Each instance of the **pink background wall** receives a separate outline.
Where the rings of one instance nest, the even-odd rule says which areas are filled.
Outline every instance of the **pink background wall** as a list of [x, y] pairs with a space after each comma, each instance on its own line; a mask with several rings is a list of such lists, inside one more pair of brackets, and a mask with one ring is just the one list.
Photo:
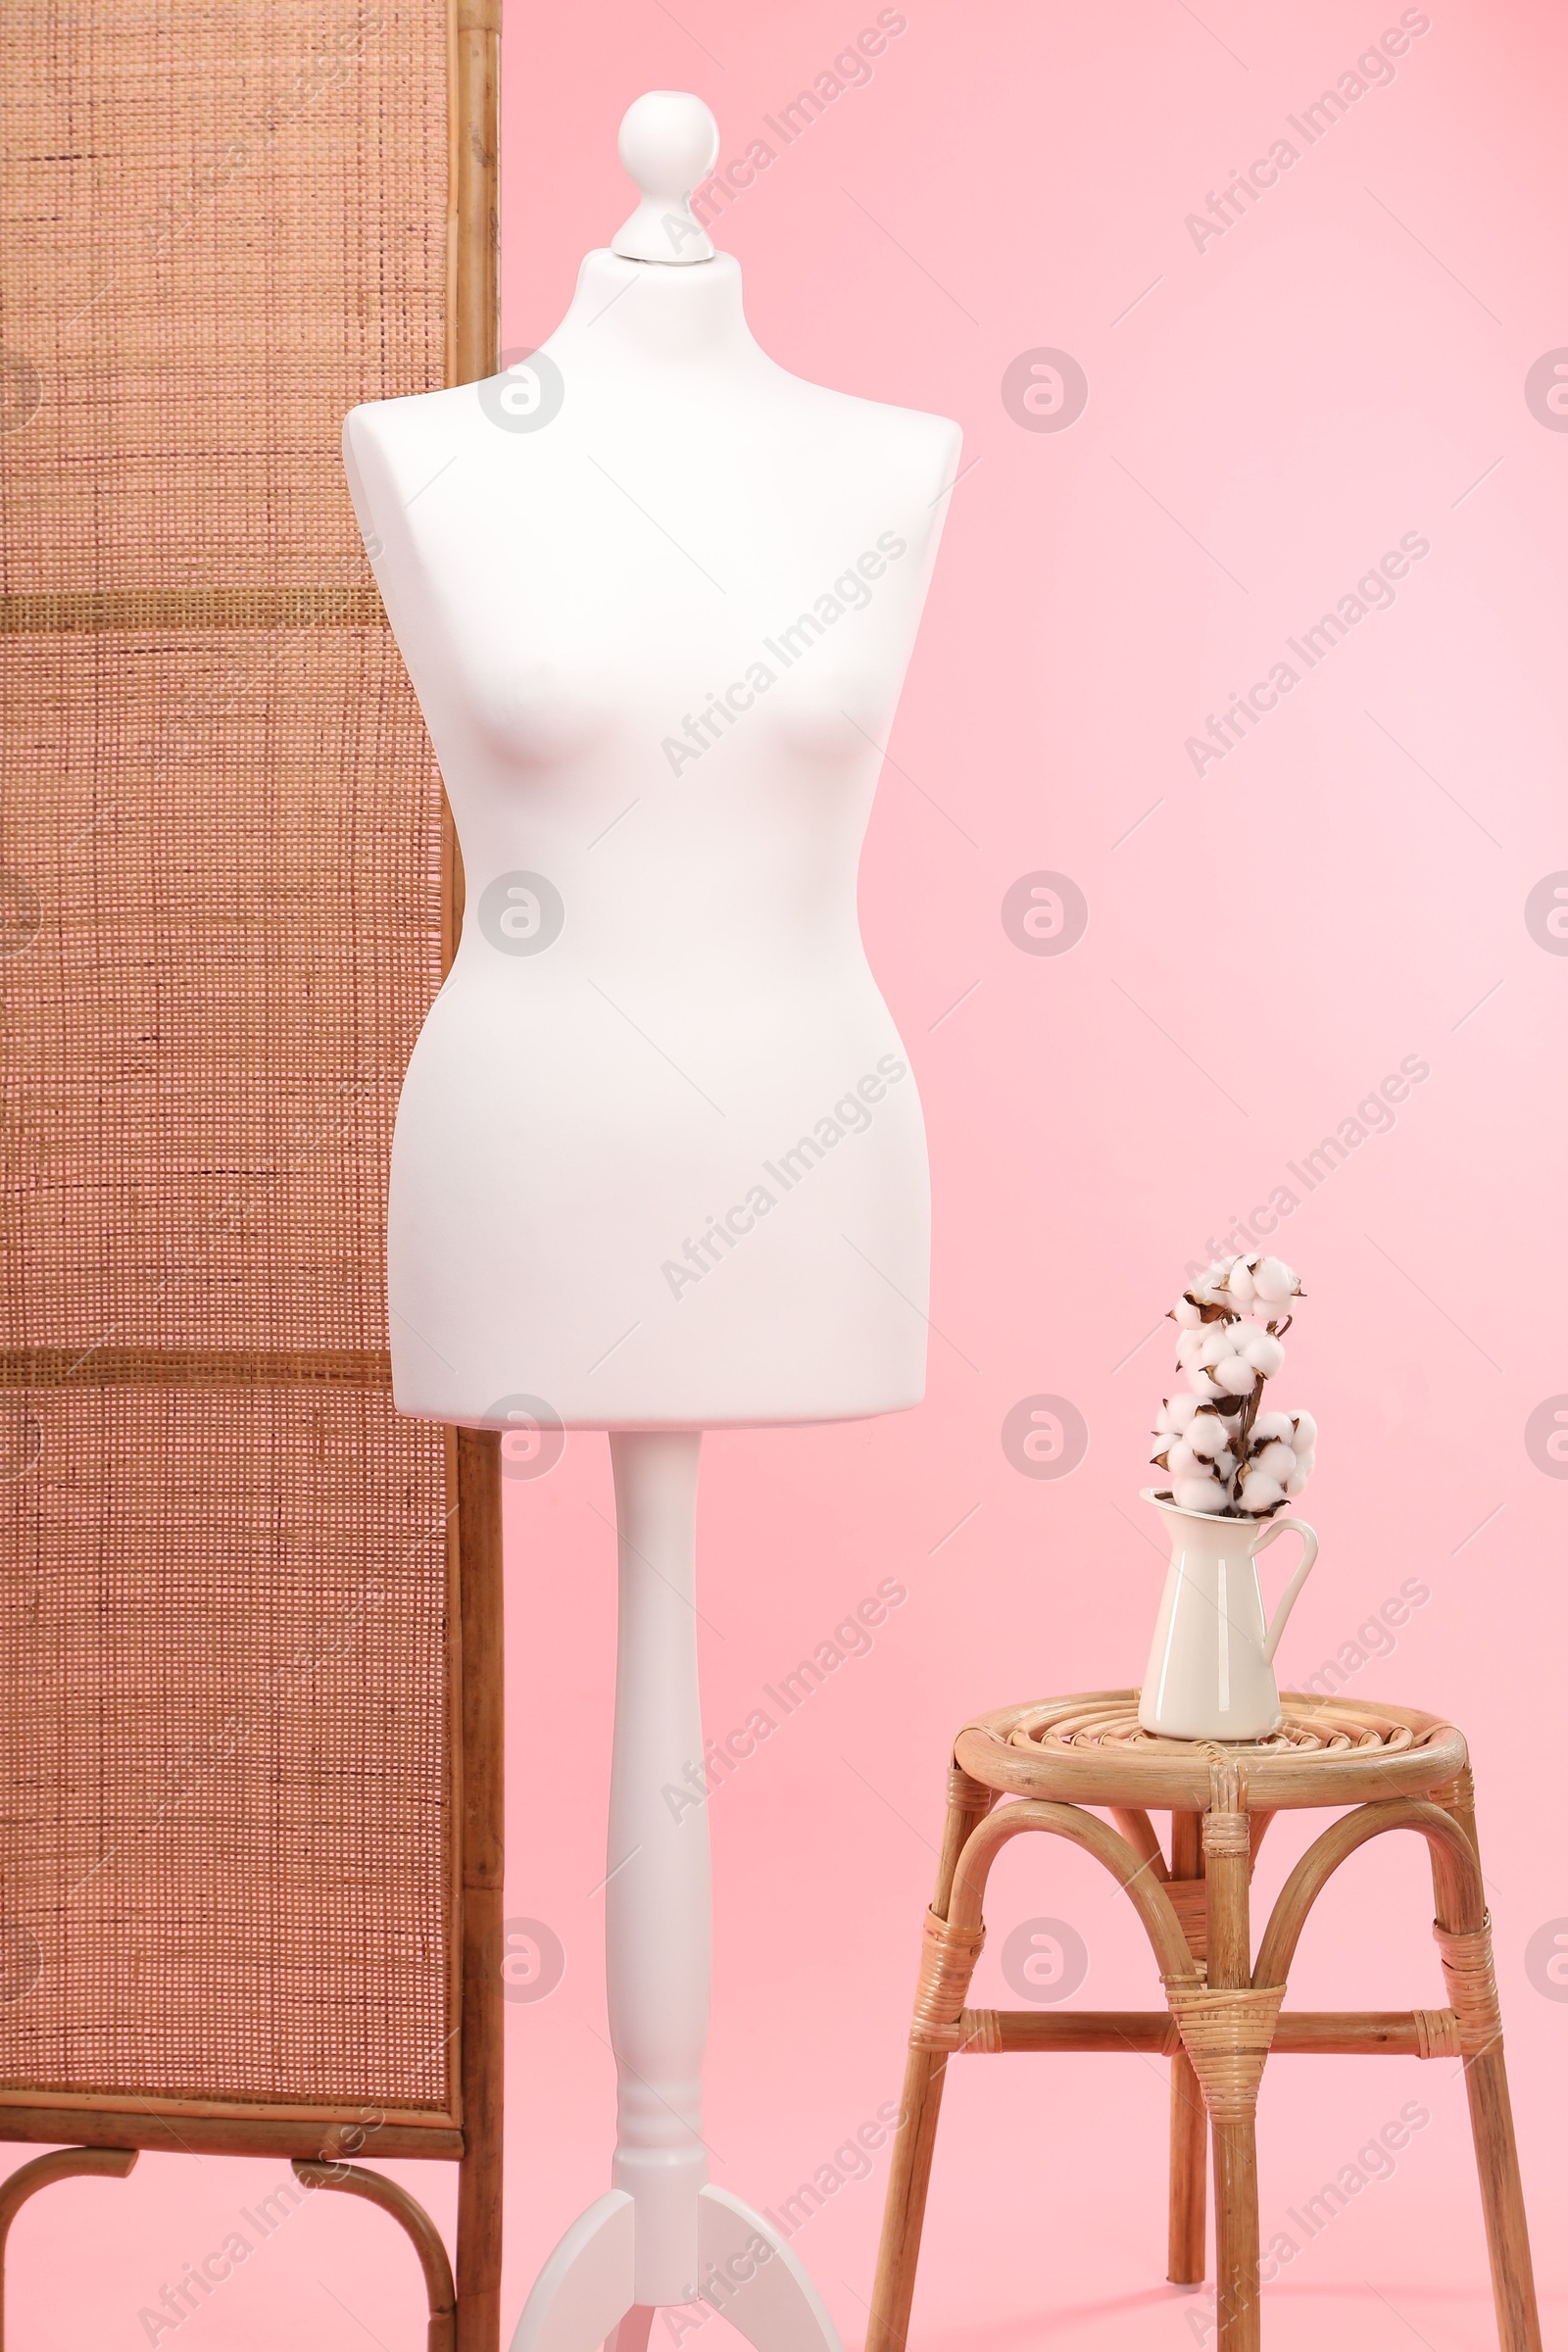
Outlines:
[[[623, 106], [653, 85], [698, 90], [718, 113], [725, 160], [761, 135], [779, 152], [716, 231], [744, 265], [754, 331], [802, 376], [960, 419], [966, 460], [863, 862], [863, 929], [922, 1088], [932, 1147], [936, 1226], [930, 1396], [918, 1412], [871, 1425], [710, 1439], [703, 1522], [707, 1726], [725, 1734], [890, 1576], [907, 1596], [711, 1800], [717, 1940], [709, 2127], [717, 2177], [766, 2206], [814, 2178], [833, 2190], [797, 2238], [852, 2346], [863, 2330], [887, 2159], [854, 2154], [855, 2132], [894, 2099], [951, 1733], [974, 1709], [1140, 1677], [1162, 1566], [1137, 1489], [1170, 1348], [1152, 1328], [1187, 1265], [1282, 1186], [1296, 1196], [1275, 1241], [1307, 1282], [1281, 1402], [1311, 1405], [1323, 1432], [1308, 1508], [1324, 1548], [1280, 1655], [1286, 1681], [1348, 1649], [1350, 1692], [1450, 1711], [1472, 1737], [1523, 2160], [1549, 2342], [1564, 2340], [1562, 2104], [1568, 1993], [1528, 1950], [1568, 1914], [1568, 1856], [1541, 1792], [1560, 1774], [1561, 1559], [1568, 1472], [1525, 1427], [1568, 1386], [1561, 1223], [1564, 950], [1526, 900], [1568, 863], [1561, 682], [1565, 416], [1526, 403], [1526, 371], [1567, 340], [1563, 20], [1541, 0], [1262, 6], [911, 0], [875, 67], [788, 148], [764, 125], [878, 18], [871, 0], [677, 0], [549, 11], [512, 0], [506, 30], [505, 341], [537, 342], [566, 307], [581, 251], [607, 242], [631, 202], [613, 151]], [[576, 1437], [551, 1477], [510, 1488], [511, 1913], [548, 1923], [567, 1963], [549, 1998], [509, 2007], [509, 2313], [565, 2223], [606, 2184], [613, 2107], [598, 1938], [612, 1675], [613, 1553], [606, 1443]], [[1153, 2061], [1071, 2058], [957, 2068], [949, 2088], [914, 2330], [917, 2352], [1034, 2352], [1043, 2343], [1176, 2352], [1207, 2340], [1208, 2304], [1164, 2286], [1165, 2068]], [[1269, 2345], [1465, 2351], [1494, 2342], [1457, 2066], [1288, 2060], [1264, 2083], [1262, 2226], [1298, 2241], [1266, 2299]], [[284, 2168], [147, 2158], [129, 2184], [60, 2187], [15, 2232], [19, 2345], [141, 2343], [135, 2313]], [[178, 2335], [194, 2346], [420, 2345], [414, 2267], [375, 2215], [318, 2200]], [[1301, 2005], [1440, 2003], [1425, 1859], [1413, 1839], [1355, 1857], [1307, 1935], [1292, 1988]], [[1010, 2006], [1000, 1950], [1015, 1925], [1051, 1916], [1083, 1938], [1091, 2004], [1144, 2006], [1157, 1995], [1139, 1934], [1096, 1867], [1045, 1839], [998, 1867], [977, 1999]], [[1060, 1480], [1020, 1475], [1000, 1439], [1008, 1409], [1041, 1392], [1067, 1397], [1088, 1423], [1088, 1455]], [[1023, 954], [1003, 928], [1004, 895], [1037, 870], [1066, 874], [1088, 902], [1088, 931], [1061, 956]], [[1004, 372], [1042, 347], [1080, 363], [1089, 405], [1065, 431], [1026, 430], [1003, 403]], [[1316, 2237], [1286, 2220], [1411, 2100], [1430, 2119]], [[1285, 650], [1410, 533], [1428, 550], [1314, 669]], [[1400, 21], [1429, 26], [1313, 145], [1288, 124]], [[1300, 682], [1200, 776], [1186, 742], [1283, 659]], [[1299, 159], [1201, 251], [1186, 219], [1282, 136]], [[1425, 1075], [1313, 1190], [1291, 1173], [1402, 1064]], [[1359, 1667], [1356, 1632], [1412, 1577], [1428, 1595]], [[1303, 1839], [1286, 1824], [1264, 1849], [1262, 1901]], [[394, 2167], [450, 2218], [449, 2174]], [[717, 2319], [654, 2343], [735, 2341]]]

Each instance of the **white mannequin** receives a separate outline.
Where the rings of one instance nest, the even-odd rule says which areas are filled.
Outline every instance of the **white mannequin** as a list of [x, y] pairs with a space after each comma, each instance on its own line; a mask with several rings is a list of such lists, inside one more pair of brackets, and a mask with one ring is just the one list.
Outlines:
[[562, 327], [510, 378], [355, 409], [344, 425], [345, 463], [363, 533], [440, 760], [465, 858], [463, 941], [412, 1057], [398, 1110], [389, 1209], [391, 1342], [398, 1407], [446, 1422], [612, 1430], [622, 1598], [608, 1902], [612, 2025], [622, 2088], [614, 2188], [568, 2232], [528, 2301], [513, 2352], [586, 2352], [617, 2324], [616, 2352], [644, 2343], [653, 2306], [694, 2299], [704, 2271], [759, 2238], [767, 2251], [717, 2285], [724, 2316], [766, 2352], [836, 2346], [831, 2321], [788, 2244], [707, 2180], [698, 2110], [709, 1965], [706, 1818], [673, 1822], [659, 1792], [700, 1755], [692, 1588], [698, 1436], [703, 1427], [825, 1420], [907, 1408], [924, 1393], [929, 1192], [916, 1083], [864, 959], [855, 906], [858, 855], [958, 460], [956, 425], [809, 386], [769, 362], [746, 328], [737, 264], [712, 250], [685, 202], [717, 154], [713, 119], [694, 97], [651, 92], [627, 113], [620, 152], [643, 196], [612, 250], [589, 254]]

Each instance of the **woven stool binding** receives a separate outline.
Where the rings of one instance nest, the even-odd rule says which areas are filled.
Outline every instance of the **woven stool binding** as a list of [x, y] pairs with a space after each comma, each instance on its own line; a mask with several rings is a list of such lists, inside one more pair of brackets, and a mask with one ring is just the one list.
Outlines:
[[960, 2016], [972, 1972], [987, 1936], [983, 1923], [973, 1929], [957, 1929], [929, 1909], [924, 1922], [921, 1963], [910, 2034], [911, 2044], [956, 2050], [962, 2042]]
[[1436, 1922], [1432, 1931], [1437, 1941], [1451, 2006], [1456, 2017], [1460, 2049], [1467, 2059], [1492, 2046], [1502, 2035], [1500, 2009], [1492, 1957], [1490, 1912], [1479, 1927], [1469, 1930], [1450, 1930]]
[[1251, 2116], [1286, 1986], [1222, 1988], [1166, 1980], [1166, 1996], [1212, 2121], [1240, 2121]]

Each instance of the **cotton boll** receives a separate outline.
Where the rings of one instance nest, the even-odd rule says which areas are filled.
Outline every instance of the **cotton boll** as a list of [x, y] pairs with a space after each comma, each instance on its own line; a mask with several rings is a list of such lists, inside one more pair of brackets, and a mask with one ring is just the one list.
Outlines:
[[1262, 1313], [1264, 1305], [1275, 1311], [1284, 1307], [1298, 1290], [1298, 1278], [1284, 1262], [1275, 1257], [1263, 1257], [1253, 1271], [1253, 1281], [1260, 1304], [1256, 1311]]
[[1182, 1393], [1163, 1399], [1157, 1414], [1153, 1459], [1165, 1465], [1174, 1498], [1184, 1508], [1212, 1513], [1242, 1510], [1254, 1519], [1271, 1512], [1301, 1490], [1312, 1471], [1317, 1424], [1309, 1413], [1253, 1412], [1264, 1387], [1284, 1369], [1286, 1351], [1273, 1327], [1289, 1321], [1292, 1301], [1300, 1294], [1300, 1279], [1283, 1259], [1260, 1252], [1218, 1256], [1189, 1287], [1171, 1313], [1178, 1326], [1175, 1352]]
[[1196, 1412], [1187, 1432], [1187, 1442], [1197, 1454], [1210, 1458], [1217, 1454], [1225, 1443], [1226, 1432], [1221, 1417], [1214, 1413], [1200, 1410]]
[[1173, 1482], [1173, 1497], [1178, 1507], [1195, 1512], [1211, 1513], [1222, 1511], [1228, 1499], [1227, 1492], [1216, 1480], [1206, 1477], [1195, 1477]]
[[1187, 1510], [1262, 1518], [1302, 1490], [1313, 1468], [1316, 1425], [1310, 1413], [1255, 1412], [1265, 1383], [1284, 1370], [1286, 1352], [1275, 1328], [1290, 1321], [1292, 1303], [1300, 1294], [1299, 1277], [1283, 1259], [1261, 1252], [1220, 1255], [1192, 1281], [1170, 1313], [1177, 1327], [1175, 1349], [1178, 1391], [1159, 1403], [1152, 1458], [1165, 1468], [1174, 1501]]

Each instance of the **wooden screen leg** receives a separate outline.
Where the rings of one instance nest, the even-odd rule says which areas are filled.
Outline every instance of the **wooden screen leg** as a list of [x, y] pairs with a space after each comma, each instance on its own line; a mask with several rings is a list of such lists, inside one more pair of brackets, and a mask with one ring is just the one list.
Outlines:
[[63, 2147], [35, 2158], [17, 2169], [0, 2185], [0, 2352], [5, 2339], [5, 2259], [11, 2224], [23, 2204], [40, 2189], [59, 2180], [89, 2175], [125, 2179], [138, 2162], [137, 2150], [111, 2150], [88, 2147]]
[[[950, 1771], [949, 1804], [934, 1905], [928, 1919], [915, 2019], [911, 2032], [898, 2125], [892, 2146], [891, 2167], [865, 2352], [905, 2352], [943, 2086], [951, 2049], [924, 2038], [935, 2022], [926, 2014], [932, 2007], [934, 1934], [945, 1921], [957, 1863], [967, 1837], [995, 1804], [995, 1794], [956, 1767]], [[941, 1969], [940, 2005], [956, 2023], [963, 2006], [979, 1944], [965, 1954], [949, 1952]]]
[[[1542, 2352], [1531, 2254], [1503, 2052], [1502, 2032], [1492, 1958], [1490, 1921], [1478, 1892], [1463, 1891], [1434, 1852], [1436, 1932], [1452, 2006], [1458, 2016], [1473, 2141], [1485, 2220], [1500, 2352]], [[1456, 1820], [1479, 1856], [1472, 1776], [1467, 1765], [1452, 1783], [1430, 1796]]]
[[[1260, 2352], [1260, 2315], [1258, 2295], [1259, 2235], [1254, 2089], [1250, 2100], [1225, 2103], [1237, 2111], [1211, 2114], [1215, 2211], [1218, 2352]], [[1202, 1824], [1208, 1896], [1208, 1987], [1211, 1992], [1250, 1989], [1251, 1971], [1250, 1916], [1250, 1835], [1237, 1767], [1219, 1766], [1213, 1775], [1213, 1803]]]
[[[1184, 2048], [1171, 2059], [1170, 2103], [1168, 2280], [1178, 2284], [1200, 2284], [1205, 2273], [1207, 2120], [1201, 2088]], [[1202, 1885], [1201, 1816], [1190, 1813], [1172, 1813], [1171, 1886]], [[1197, 1958], [1204, 1955], [1194, 1939], [1196, 1918], [1191, 1916], [1183, 1921]]]
[[420, 2261], [427, 2295], [427, 2352], [456, 2352], [456, 2295], [451, 2267], [441, 2235], [428, 2215], [408, 2190], [386, 2177], [353, 2165], [294, 2159], [292, 2169], [300, 2180], [311, 2188], [355, 2195], [384, 2210], [405, 2230]]

